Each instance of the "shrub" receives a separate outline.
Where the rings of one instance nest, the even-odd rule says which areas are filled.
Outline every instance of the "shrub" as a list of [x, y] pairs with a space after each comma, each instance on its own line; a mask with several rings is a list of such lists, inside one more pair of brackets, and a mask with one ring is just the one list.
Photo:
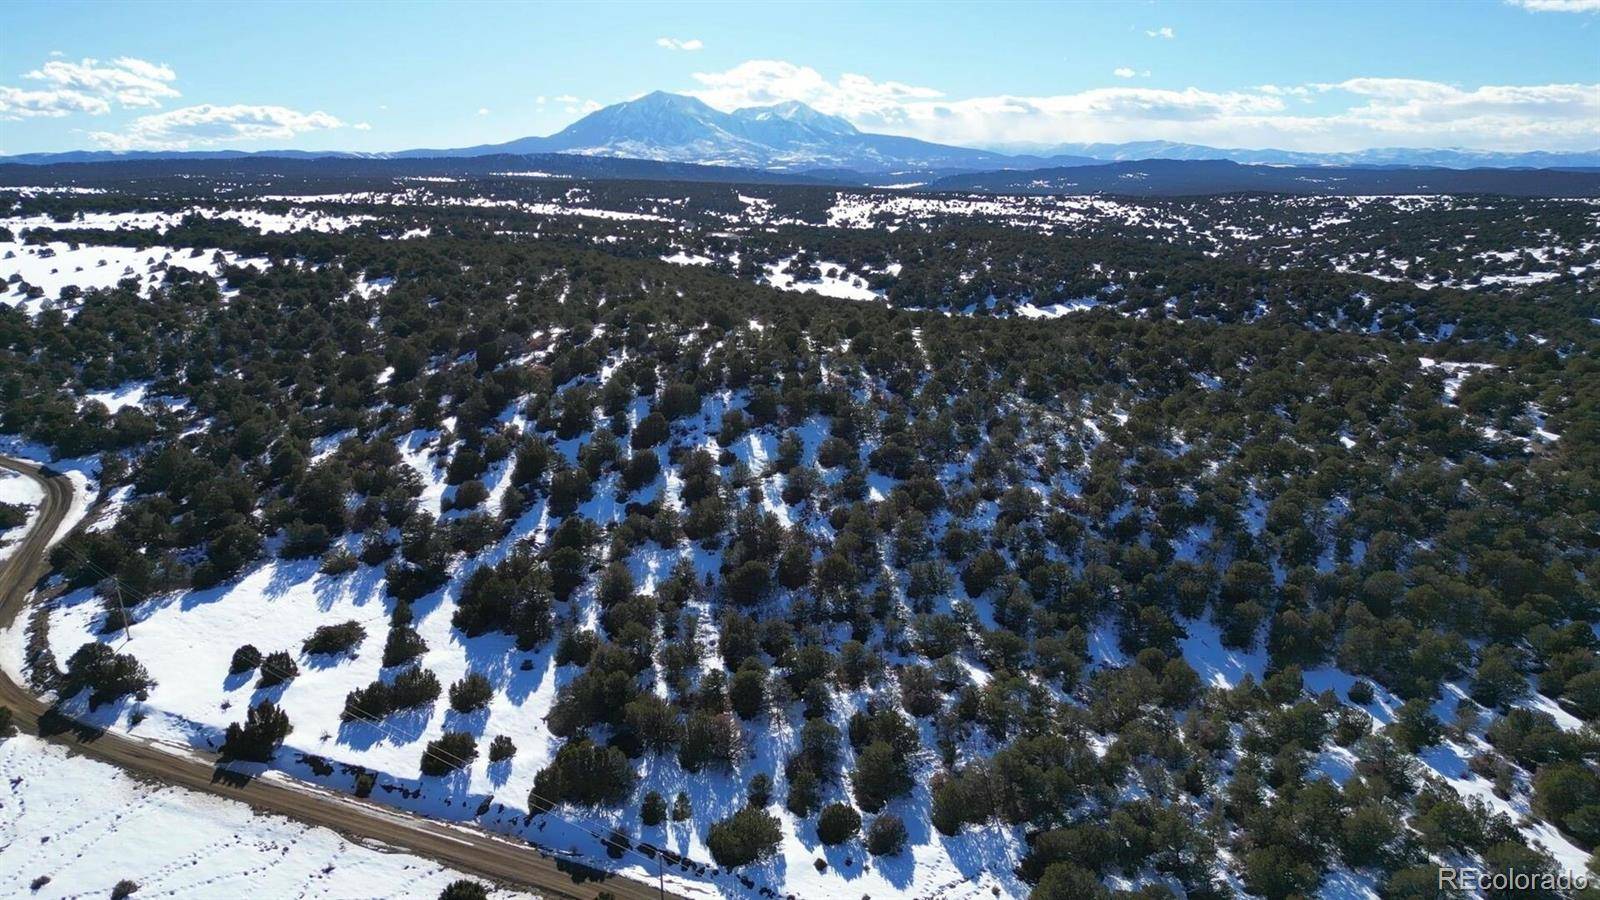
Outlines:
[[220, 753], [224, 758], [260, 762], [269, 762], [278, 746], [292, 730], [287, 714], [269, 699], [250, 707], [244, 724], [233, 723], [228, 726]]
[[788, 791], [785, 801], [786, 808], [797, 817], [808, 817], [817, 807], [821, 798], [821, 786], [817, 775], [808, 767], [791, 765], [787, 772]]
[[439, 900], [487, 900], [488, 892], [483, 884], [467, 879], [459, 879], [452, 882], [443, 889], [439, 896]]
[[426, 642], [414, 628], [407, 626], [397, 626], [390, 629], [383, 652], [382, 666], [386, 668], [394, 667], [413, 660], [427, 651], [428, 647]]
[[1572, 836], [1587, 847], [1600, 842], [1600, 777], [1580, 763], [1561, 762], [1541, 768], [1533, 779], [1533, 809], [1535, 813]]
[[679, 763], [686, 772], [697, 772], [708, 763], [725, 769], [737, 758], [740, 747], [740, 730], [733, 717], [727, 714], [716, 714], [701, 710], [689, 715], [685, 721], [678, 756]]
[[876, 817], [868, 828], [866, 839], [866, 845], [868, 852], [875, 856], [895, 855], [904, 848], [908, 838], [906, 826], [900, 817], [886, 813]]
[[4, 706], [0, 706], [0, 738], [8, 738], [16, 735], [18, 731], [14, 722], [14, 715], [12, 710], [8, 707]]
[[342, 575], [353, 571], [359, 566], [359, 562], [355, 555], [343, 547], [334, 547], [324, 554], [319, 567], [321, 573], [332, 576]]
[[478, 756], [475, 738], [469, 733], [452, 731], [446, 732], [439, 738], [428, 743], [421, 760], [421, 773], [426, 776], [441, 776], [465, 767]]
[[269, 687], [289, 681], [298, 676], [299, 672], [297, 664], [293, 658], [285, 651], [275, 651], [262, 658], [260, 664], [260, 676], [258, 682], [258, 687]]
[[431, 704], [441, 693], [440, 683], [433, 672], [415, 666], [403, 670], [390, 682], [374, 681], [366, 687], [352, 691], [347, 696], [341, 717], [344, 721], [377, 719], [400, 710]]
[[473, 508], [483, 503], [489, 497], [489, 491], [482, 481], [474, 479], [460, 484], [457, 488], [451, 505], [456, 509], [464, 510]]
[[254, 670], [261, 664], [262, 654], [254, 645], [246, 644], [239, 647], [231, 657], [229, 674], [239, 674]]
[[27, 521], [29, 507], [19, 504], [4, 502], [0, 502], [0, 532], [13, 528], [19, 527]]
[[650, 791], [644, 796], [640, 809], [640, 822], [647, 827], [654, 827], [665, 821], [667, 813], [665, 801], [661, 794], [655, 791]]
[[741, 668], [731, 679], [729, 687], [729, 696], [730, 706], [741, 719], [749, 720], [757, 716], [767, 705], [767, 670], [758, 664], [752, 664]]
[[582, 737], [563, 745], [549, 765], [536, 774], [529, 801], [531, 810], [546, 811], [555, 803], [569, 802], [587, 805], [620, 803], [633, 788], [635, 773], [625, 754], [616, 747], [597, 745]]
[[562, 636], [556, 650], [555, 659], [557, 665], [586, 665], [599, 643], [599, 637], [591, 630], [567, 630]]
[[578, 507], [592, 496], [592, 481], [584, 469], [563, 469], [552, 477], [549, 495], [548, 508], [551, 515], [562, 517], [570, 516]]
[[753, 776], [747, 790], [748, 805], [755, 807], [765, 807], [771, 802], [772, 776], [765, 772], [761, 772]]
[[89, 642], [82, 645], [68, 660], [63, 692], [63, 696], [71, 696], [86, 688], [91, 691], [89, 701], [91, 709], [129, 694], [143, 693], [155, 684], [142, 665], [130, 654], [118, 654], [107, 645], [96, 642]]
[[907, 758], [884, 741], [874, 741], [858, 754], [857, 767], [852, 777], [852, 783], [857, 801], [868, 812], [876, 812], [889, 800], [909, 792], [913, 784]]
[[319, 626], [302, 644], [302, 651], [309, 655], [347, 652], [365, 639], [365, 630], [357, 621], [348, 621], [334, 625]]
[[498, 735], [491, 742], [489, 752], [489, 759], [491, 763], [497, 763], [511, 758], [515, 756], [517, 749], [513, 741], [507, 735]]
[[135, 882], [129, 879], [121, 879], [113, 888], [111, 895], [112, 900], [123, 900], [138, 891], [139, 885]]
[[551, 609], [551, 574], [548, 566], [527, 551], [516, 551], [494, 566], [483, 566], [473, 571], [464, 583], [452, 624], [469, 636], [477, 636], [489, 631], [500, 631], [515, 634], [519, 649], [530, 650], [546, 641], [552, 633]]
[[720, 867], [735, 867], [745, 865], [771, 856], [781, 840], [781, 832], [778, 820], [765, 810], [748, 807], [711, 826], [707, 843], [714, 859]]
[[493, 696], [493, 687], [487, 678], [479, 673], [470, 673], [461, 680], [451, 685], [449, 695], [451, 708], [458, 713], [467, 713], [486, 707]]
[[670, 436], [670, 425], [667, 419], [659, 412], [651, 412], [642, 419], [630, 435], [630, 444], [633, 450], [638, 451], [653, 447], [661, 443]]
[[829, 846], [840, 844], [855, 836], [860, 830], [861, 816], [853, 807], [843, 803], [832, 803], [822, 809], [818, 819], [817, 830], [818, 836], [822, 843]]

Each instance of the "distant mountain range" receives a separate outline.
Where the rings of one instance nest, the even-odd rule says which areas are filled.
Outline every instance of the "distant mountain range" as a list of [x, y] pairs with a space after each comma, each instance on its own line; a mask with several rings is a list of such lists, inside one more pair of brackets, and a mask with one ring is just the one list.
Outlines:
[[[1018, 171], [977, 172], [946, 176], [916, 185], [917, 190], [1027, 194], [1101, 194], [1151, 197], [1251, 192], [1310, 195], [1491, 194], [1536, 197], [1600, 197], [1600, 172], [1563, 169], [1479, 169], [1265, 166], [1217, 160], [1141, 160]], [[795, 174], [761, 169], [563, 153], [448, 157], [386, 158], [339, 157], [289, 158], [260, 155], [218, 159], [116, 159], [85, 163], [33, 165], [0, 162], [0, 186], [67, 185], [123, 190], [130, 181], [199, 175], [238, 180], [270, 178], [286, 193], [295, 193], [295, 184], [325, 184], [328, 177], [366, 179], [523, 177], [537, 172], [548, 177], [598, 180], [675, 181], [732, 184], [805, 185], [864, 188], [883, 181], [857, 173]]]
[[1600, 150], [1573, 152], [1502, 152], [1454, 148], [1446, 149], [1380, 148], [1357, 151], [1323, 153], [1267, 149], [1222, 149], [1203, 145], [1164, 141], [1141, 141], [1126, 143], [1081, 143], [1056, 145], [1043, 152], [1049, 155], [1076, 155], [1103, 161], [1162, 160], [1220, 160], [1259, 165], [1323, 166], [1359, 166], [1378, 167], [1401, 166], [1465, 169], [1478, 168], [1600, 168]]
[[393, 155], [404, 158], [431, 156], [470, 156], [488, 153], [565, 153], [745, 167], [787, 172], [842, 170], [864, 173], [980, 171], [1096, 163], [1095, 159], [1073, 155], [1019, 156], [938, 144], [910, 138], [862, 132], [843, 118], [827, 115], [798, 102], [720, 112], [696, 98], [659, 91], [598, 110], [551, 136], [522, 138], [508, 143], [444, 150], [410, 150]]
[[1437, 194], [1494, 194], [1531, 197], [1600, 197], [1600, 171], [1569, 169], [1399, 167], [1250, 165], [1224, 160], [1147, 159], [1096, 165], [1029, 170], [971, 173], [942, 177], [924, 187], [936, 191], [973, 191], [1002, 194], [1118, 194], [1134, 196], [1174, 196], [1250, 192], [1338, 196]]
[[1007, 153], [939, 144], [905, 137], [862, 132], [846, 120], [821, 113], [797, 101], [724, 113], [695, 98], [660, 91], [597, 110], [553, 135], [462, 148], [420, 149], [383, 153], [284, 151], [82, 151], [25, 154], [0, 158], [4, 162], [30, 164], [72, 163], [148, 159], [234, 159], [250, 156], [293, 158], [448, 158], [555, 153], [748, 168], [842, 180], [849, 174], [923, 181], [965, 173], [1064, 168], [1136, 160], [1224, 160], [1255, 165], [1369, 167], [1416, 166], [1448, 168], [1600, 168], [1600, 151], [1508, 153], [1455, 149], [1378, 149], [1347, 153], [1306, 153], [1298, 151], [1222, 149], [1183, 143], [1151, 141], [1117, 144], [1065, 144], [1032, 153]]

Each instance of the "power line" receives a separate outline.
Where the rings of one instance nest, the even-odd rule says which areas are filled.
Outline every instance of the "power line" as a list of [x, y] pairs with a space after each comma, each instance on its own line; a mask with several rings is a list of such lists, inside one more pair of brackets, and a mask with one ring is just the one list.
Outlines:
[[[614, 847], [647, 862], [654, 862], [660, 867], [661, 891], [664, 896], [664, 865], [666, 848], [657, 848], [658, 858], [652, 859], [631, 847], [617, 842], [609, 835], [604, 835], [579, 822], [554, 812], [557, 802], [530, 790], [529, 797], [550, 808], [537, 814], [550, 816], [595, 838], [606, 848]], [[356, 711], [358, 720], [377, 728], [400, 744], [413, 743], [422, 739], [422, 734], [410, 736], [403, 735], [376, 715], [358, 705], [350, 703], [347, 698], [344, 709]], [[118, 588], [119, 606], [124, 586], [120, 578], [97, 564], [68, 540], [57, 545], [76, 556], [86, 566], [99, 573]], [[472, 762], [429, 744], [424, 745], [423, 756], [430, 755], [458, 770], [467, 768]], [[281, 682], [287, 682], [298, 676], [298, 672], [291, 673], [269, 666], [263, 657], [257, 668], [278, 676]], [[128, 586], [127, 591], [134, 599], [135, 605], [152, 597]]]

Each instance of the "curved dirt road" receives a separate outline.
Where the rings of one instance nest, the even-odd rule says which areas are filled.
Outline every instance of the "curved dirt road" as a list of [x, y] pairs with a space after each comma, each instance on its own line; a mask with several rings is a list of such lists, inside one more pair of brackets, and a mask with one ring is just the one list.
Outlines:
[[[67, 720], [0, 669], [0, 704], [12, 708], [17, 727], [141, 776], [246, 803], [259, 811], [283, 815], [309, 824], [327, 827], [359, 840], [376, 841], [435, 860], [461, 870], [548, 896], [591, 900], [607, 894], [620, 900], [646, 900], [663, 897], [655, 886], [577, 866], [578, 874], [529, 845], [495, 836], [475, 827], [441, 823], [349, 796], [309, 787], [292, 787], [276, 781], [230, 777], [215, 768], [216, 756], [196, 751], [183, 756], [116, 733], [79, 725]], [[71, 505], [72, 485], [66, 478], [43, 470], [35, 463], [0, 456], [0, 466], [34, 480], [45, 491], [35, 526], [0, 566], [0, 631], [13, 627], [35, 582], [47, 569], [46, 550]], [[378, 886], [378, 890], [394, 890], [397, 886]]]

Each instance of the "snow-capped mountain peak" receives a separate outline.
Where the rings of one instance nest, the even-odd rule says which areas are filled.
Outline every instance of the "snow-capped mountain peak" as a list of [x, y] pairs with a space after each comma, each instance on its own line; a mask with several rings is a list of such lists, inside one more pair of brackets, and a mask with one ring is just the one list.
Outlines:
[[817, 132], [844, 135], [853, 135], [859, 133], [855, 126], [841, 117], [824, 114], [799, 101], [790, 100], [769, 106], [748, 107], [735, 110], [731, 115], [751, 123], [760, 123], [781, 121], [801, 126]]

